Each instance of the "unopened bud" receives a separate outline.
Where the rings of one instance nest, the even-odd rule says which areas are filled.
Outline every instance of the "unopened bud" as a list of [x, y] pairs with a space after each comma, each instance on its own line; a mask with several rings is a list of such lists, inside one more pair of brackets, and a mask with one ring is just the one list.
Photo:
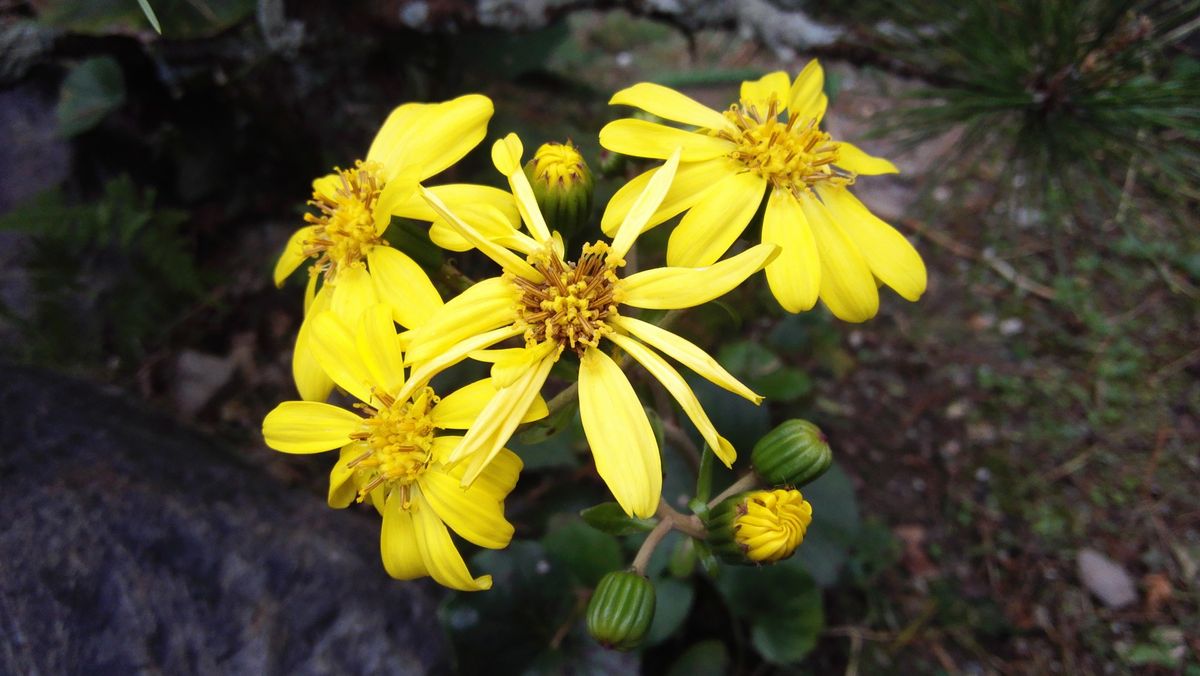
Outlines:
[[525, 164], [524, 171], [532, 187], [537, 202], [548, 225], [568, 238], [585, 226], [590, 218], [593, 203], [594, 181], [591, 171], [577, 149], [569, 141], [564, 144], [551, 142], [541, 145], [531, 160]]
[[784, 422], [759, 440], [752, 451], [751, 459], [754, 469], [768, 485], [801, 487], [813, 481], [826, 472], [832, 463], [832, 454], [824, 433], [814, 424], [805, 420], [793, 419]]
[[728, 498], [717, 505], [710, 513], [707, 525], [709, 536], [707, 540], [713, 551], [723, 562], [735, 564], [766, 564], [778, 562], [792, 555], [801, 543], [812, 520], [812, 506], [797, 489], [776, 489], [745, 492]]
[[648, 632], [654, 616], [656, 599], [654, 586], [647, 578], [633, 571], [617, 571], [606, 574], [595, 589], [587, 609], [587, 626], [592, 637], [603, 646], [625, 651], [637, 647]]

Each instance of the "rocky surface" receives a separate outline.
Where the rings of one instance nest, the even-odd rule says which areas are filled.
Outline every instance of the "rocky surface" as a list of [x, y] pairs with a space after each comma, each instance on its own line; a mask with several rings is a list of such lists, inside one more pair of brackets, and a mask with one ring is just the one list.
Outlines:
[[369, 515], [329, 510], [319, 496], [288, 487], [231, 457], [219, 446], [133, 404], [118, 392], [105, 392], [60, 376], [9, 366], [0, 385], [0, 505], [6, 523], [0, 535], [0, 673], [24, 674], [105, 673], [421, 673], [442, 664], [443, 642], [434, 620], [435, 598], [429, 585], [397, 582], [387, 578], [378, 559], [378, 522]]

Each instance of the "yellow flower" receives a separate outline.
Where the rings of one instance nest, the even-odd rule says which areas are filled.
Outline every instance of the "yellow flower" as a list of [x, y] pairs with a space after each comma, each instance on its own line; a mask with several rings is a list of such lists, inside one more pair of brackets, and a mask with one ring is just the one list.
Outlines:
[[709, 542], [713, 549], [723, 560], [733, 563], [774, 563], [791, 556], [801, 543], [812, 520], [812, 506], [797, 489], [780, 489], [747, 492], [728, 498], [713, 509], [708, 520]]
[[[357, 413], [327, 403], [306, 401], [283, 402], [263, 421], [263, 435], [269, 447], [286, 453], [309, 454], [340, 448], [340, 458], [331, 472], [328, 502], [337, 509], [368, 498], [382, 515], [381, 551], [384, 567], [392, 577], [408, 580], [431, 575], [439, 584], [465, 591], [490, 589], [491, 576], [474, 577], [469, 572], [446, 527], [477, 546], [494, 549], [507, 547], [514, 530], [505, 518], [503, 502], [516, 483], [522, 464], [517, 456], [505, 448], [469, 488], [460, 486], [464, 469], [447, 461], [463, 437], [442, 431], [468, 429], [497, 391], [487, 378], [440, 398], [427, 386], [406, 388], [402, 354], [392, 318], [392, 309], [382, 303], [366, 308], [354, 333], [332, 312], [319, 313], [313, 320], [313, 349], [317, 359], [339, 386], [358, 398]], [[545, 403], [536, 398], [523, 417], [527, 422], [547, 414]]]
[[[293, 375], [303, 400], [325, 400], [333, 385], [331, 378], [321, 370], [312, 353], [310, 317], [330, 308], [349, 323], [358, 320], [354, 313], [378, 301], [390, 305], [396, 322], [411, 329], [441, 306], [443, 301], [426, 274], [410, 257], [389, 245], [382, 237], [393, 215], [411, 216], [417, 183], [451, 166], [483, 139], [493, 108], [489, 98], [470, 94], [441, 104], [403, 104], [391, 113], [372, 142], [365, 159], [314, 181], [311, 205], [316, 211], [305, 215], [306, 225], [293, 234], [277, 263], [273, 277], [278, 286], [307, 259], [314, 259], [305, 296], [305, 319], [298, 334], [293, 359]], [[435, 188], [447, 201], [498, 205], [515, 213], [510, 194], [485, 186], [449, 185]]]
[[[886, 284], [907, 300], [916, 301], [926, 288], [926, 269], [918, 253], [899, 232], [872, 214], [849, 190], [858, 176], [898, 172], [892, 162], [869, 155], [851, 143], [835, 141], [818, 127], [827, 107], [821, 66], [813, 59], [792, 83], [782, 70], [742, 84], [739, 102], [721, 114], [678, 92], [656, 84], [640, 83], [616, 93], [609, 103], [634, 106], [665, 119], [687, 125], [687, 130], [632, 118], [616, 120], [601, 129], [600, 142], [607, 150], [661, 160], [681, 148], [682, 160], [674, 184], [646, 226], [651, 227], [687, 211], [668, 241], [668, 265], [703, 266], [717, 260], [741, 234], [767, 196], [761, 240], [779, 245], [782, 253], [765, 269], [769, 287], [781, 306], [790, 313], [811, 309], [819, 297], [837, 318], [861, 323], [879, 311], [878, 283]], [[614, 196], [602, 224], [605, 233], [613, 234], [656, 169], [635, 178]]]
[[[661, 491], [661, 462], [655, 437], [643, 408], [620, 366], [599, 345], [606, 339], [645, 367], [676, 399], [707, 442], [728, 466], [736, 455], [729, 442], [720, 437], [682, 376], [656, 350], [660, 350], [718, 385], [757, 403], [762, 400], [697, 346], [657, 326], [620, 313], [622, 308], [673, 309], [695, 306], [723, 295], [760, 269], [778, 252], [774, 245], [760, 245], [706, 268], [656, 268], [621, 277], [625, 256], [669, 187], [678, 159], [673, 157], [639, 197], [611, 244], [598, 242], [586, 245], [575, 263], [564, 259], [561, 239], [550, 234], [521, 166], [522, 144], [513, 133], [492, 147], [493, 163], [507, 176], [529, 235], [514, 229], [494, 241], [456, 215], [429, 190], [423, 193], [430, 206], [466, 240], [503, 267], [503, 275], [480, 282], [446, 304], [429, 322], [411, 332], [410, 360], [419, 365], [401, 397], [423, 386], [429, 374], [467, 356], [494, 361], [492, 380], [500, 389], [451, 456], [451, 461], [471, 458], [463, 483], [470, 484], [494, 457], [548, 377], [552, 365], [568, 350], [579, 356], [578, 394], [582, 421], [599, 473], [627, 513], [648, 517], [656, 511]], [[525, 347], [487, 351], [488, 347], [515, 336], [524, 336]]]

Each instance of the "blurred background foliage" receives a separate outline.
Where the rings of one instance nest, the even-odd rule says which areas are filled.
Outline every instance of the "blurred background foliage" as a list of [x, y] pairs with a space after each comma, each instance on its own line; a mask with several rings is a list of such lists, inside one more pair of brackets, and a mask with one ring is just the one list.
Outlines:
[[[257, 430], [264, 412], [292, 394], [289, 350], [300, 316], [299, 293], [274, 290], [268, 277], [278, 250], [299, 221], [311, 178], [360, 156], [390, 107], [480, 90], [497, 101], [490, 137], [515, 129], [529, 147], [570, 138], [598, 170], [597, 205], [644, 165], [602, 155], [596, 141], [611, 91], [643, 79], [674, 86], [720, 109], [734, 98], [738, 82], [780, 67], [794, 73], [813, 55], [825, 63], [834, 134], [899, 160], [901, 177], [863, 179], [857, 188], [872, 208], [916, 240], [931, 269], [930, 293], [914, 306], [889, 295], [880, 317], [865, 325], [838, 324], [823, 311], [783, 316], [759, 283], [688, 313], [677, 327], [769, 399], [760, 409], [701, 381], [692, 382], [717, 427], [746, 455], [756, 440], [784, 418], [811, 418], [828, 431], [840, 465], [806, 491], [816, 520], [796, 558], [770, 568], [710, 571], [683, 540], [667, 540], [651, 564], [659, 605], [648, 646], [635, 655], [604, 651], [588, 640], [581, 621], [588, 594], [602, 573], [626, 564], [643, 536], [639, 529], [613, 532], [577, 515], [608, 498], [588, 460], [577, 415], [526, 431], [513, 442], [528, 468], [509, 507], [518, 538], [507, 551], [477, 553], [471, 564], [496, 576], [491, 593], [447, 596], [438, 617], [462, 673], [720, 673], [1141, 671], [1200, 674], [1200, 505], [1194, 488], [1200, 476], [1200, 231], [1196, 228], [1200, 129], [1198, 3], [1082, 0], [779, 2], [842, 31], [839, 40], [804, 51], [766, 48], [745, 31], [691, 28], [676, 17], [552, 5], [550, 20], [534, 31], [485, 27], [471, 2], [284, 3], [274, 0], [0, 0], [0, 263], [0, 341], [9, 359], [52, 366], [125, 387], [227, 439], [280, 483], [306, 486], [321, 500], [326, 467], [262, 449]], [[663, 496], [683, 507], [694, 486], [699, 438], [683, 417], [655, 417], [668, 474]], [[396, 219], [386, 237], [415, 256], [448, 289], [456, 282], [421, 226]], [[499, 185], [484, 146], [444, 177]], [[645, 236], [638, 256], [660, 257], [669, 227]], [[1098, 591], [1107, 584], [1132, 588], [1134, 601], [1116, 602]], [[487, 272], [487, 262], [468, 256], [459, 267], [469, 277]], [[1090, 569], [1084, 551], [1098, 552], [1113, 568]], [[666, 401], [643, 377], [635, 385]]]

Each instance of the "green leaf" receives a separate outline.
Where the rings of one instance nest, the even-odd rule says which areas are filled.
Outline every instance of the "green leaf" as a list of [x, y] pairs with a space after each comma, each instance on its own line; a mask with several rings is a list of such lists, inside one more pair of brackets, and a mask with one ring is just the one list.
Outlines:
[[723, 676], [732, 672], [728, 652], [724, 644], [717, 640], [708, 640], [691, 645], [674, 663], [667, 672], [667, 676]]
[[111, 112], [123, 105], [125, 98], [125, 85], [122, 71], [115, 59], [105, 56], [88, 59], [75, 66], [62, 83], [56, 112], [60, 134], [66, 137], [75, 136], [96, 126]]
[[640, 519], [629, 517], [617, 502], [607, 502], [582, 510], [579, 515], [589, 526], [609, 535], [620, 536], [649, 531], [653, 529], [655, 522], [649, 519]]
[[694, 587], [688, 582], [667, 577], [654, 581], [656, 598], [655, 613], [650, 629], [645, 640], [646, 645], [654, 645], [671, 637], [683, 624], [691, 608], [694, 596]]
[[612, 536], [592, 528], [581, 520], [573, 516], [554, 520], [558, 522], [542, 539], [542, 545], [550, 556], [564, 565], [583, 586], [594, 587], [605, 574], [620, 569], [624, 564], [620, 543]]
[[753, 645], [767, 661], [777, 664], [789, 664], [799, 662], [813, 649], [824, 626], [824, 617], [821, 593], [812, 577], [800, 568], [776, 565], [764, 567], [728, 566], [715, 583], [734, 614], [751, 625], [750, 634]]
[[160, 35], [163, 33], [158, 19], [153, 9], [147, 0], [137, 0], [140, 6], [147, 19], [151, 24], [155, 31]]
[[724, 346], [719, 352], [718, 361], [755, 391], [772, 400], [787, 402], [793, 401], [809, 393], [812, 386], [810, 378], [805, 373], [789, 367], [773, 352], [756, 341], [740, 341]]

